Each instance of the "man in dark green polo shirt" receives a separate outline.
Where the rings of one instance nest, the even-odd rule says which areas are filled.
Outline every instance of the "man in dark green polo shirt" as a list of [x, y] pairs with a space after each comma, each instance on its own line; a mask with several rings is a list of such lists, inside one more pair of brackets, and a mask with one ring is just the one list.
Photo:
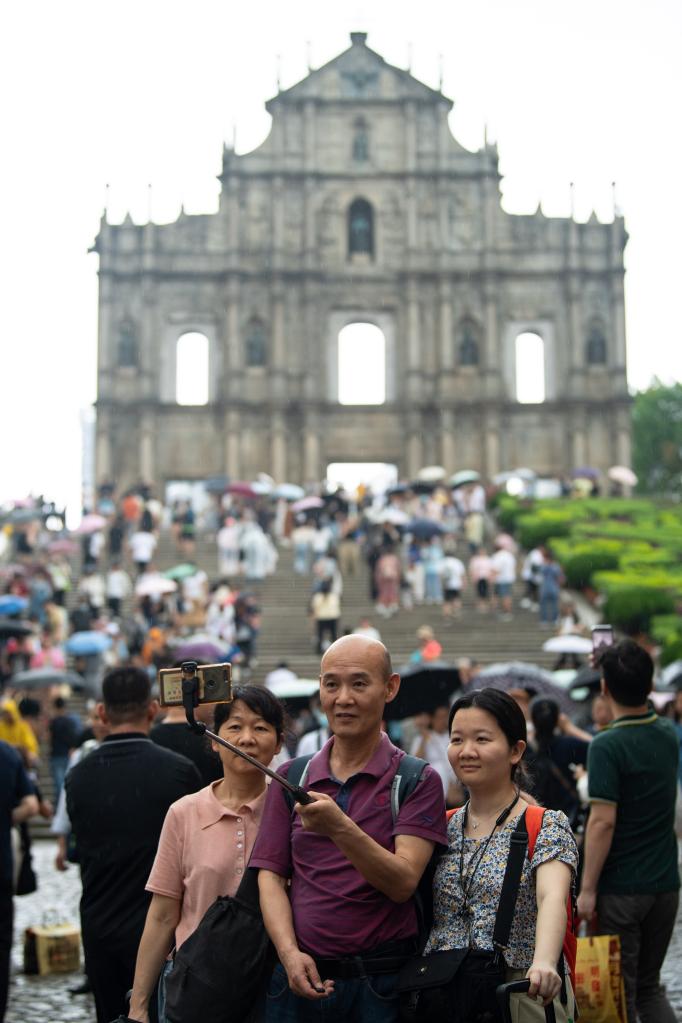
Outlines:
[[674, 819], [680, 742], [671, 723], [658, 717], [648, 699], [652, 687], [653, 663], [646, 650], [628, 639], [608, 649], [601, 655], [602, 689], [611, 706], [614, 721], [591, 741], [588, 759], [589, 790], [591, 809], [585, 837], [585, 859], [578, 908], [581, 917], [589, 919], [597, 912], [600, 934], [619, 934], [629, 1020], [644, 1023], [676, 1023], [676, 1017], [660, 981], [660, 971], [674, 927], [680, 887]]

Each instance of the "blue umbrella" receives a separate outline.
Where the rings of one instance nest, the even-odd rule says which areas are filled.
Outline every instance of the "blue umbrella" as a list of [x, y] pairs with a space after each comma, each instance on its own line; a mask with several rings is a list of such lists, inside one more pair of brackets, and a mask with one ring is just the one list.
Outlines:
[[0, 595], [0, 614], [7, 616], [16, 615], [26, 610], [29, 602], [26, 598], [11, 594]]
[[67, 652], [75, 656], [87, 656], [101, 653], [108, 649], [111, 645], [111, 638], [104, 633], [93, 631], [81, 631], [73, 634], [68, 640], [65, 646]]
[[406, 528], [416, 539], [425, 540], [430, 539], [434, 536], [443, 534], [445, 530], [440, 524], [432, 520], [423, 518], [417, 518], [409, 522]]

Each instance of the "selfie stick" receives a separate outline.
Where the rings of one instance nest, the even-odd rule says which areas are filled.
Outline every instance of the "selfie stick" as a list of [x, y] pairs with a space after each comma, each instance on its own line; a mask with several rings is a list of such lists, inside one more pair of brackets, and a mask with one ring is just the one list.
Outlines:
[[245, 760], [270, 778], [278, 783], [294, 797], [295, 801], [303, 805], [311, 804], [315, 800], [301, 787], [291, 784], [285, 777], [266, 766], [246, 752], [208, 729], [205, 723], [195, 720], [194, 711], [199, 703], [198, 692], [197, 662], [188, 661], [181, 664], [182, 680], [182, 697], [188, 725], [195, 734], [205, 735], [234, 754]]

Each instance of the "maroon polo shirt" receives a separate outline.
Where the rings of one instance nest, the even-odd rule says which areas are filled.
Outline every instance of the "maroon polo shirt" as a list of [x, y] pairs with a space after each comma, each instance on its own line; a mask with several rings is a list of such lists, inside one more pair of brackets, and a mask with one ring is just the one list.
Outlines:
[[[295, 934], [300, 948], [317, 957], [335, 958], [369, 951], [386, 942], [413, 937], [417, 932], [417, 919], [413, 898], [401, 904], [393, 901], [368, 883], [330, 838], [303, 830], [299, 815], [290, 811], [283, 788], [271, 783], [250, 864], [291, 879], [290, 896]], [[383, 732], [376, 751], [363, 769], [343, 783], [332, 777], [329, 760], [333, 738], [312, 758], [304, 788], [330, 795], [359, 827], [384, 848], [394, 852], [396, 835], [412, 835], [447, 847], [447, 838], [443, 786], [438, 774], [428, 765], [413, 793], [403, 802], [394, 826], [390, 802], [391, 784], [404, 755]], [[279, 769], [286, 776], [289, 762]]]

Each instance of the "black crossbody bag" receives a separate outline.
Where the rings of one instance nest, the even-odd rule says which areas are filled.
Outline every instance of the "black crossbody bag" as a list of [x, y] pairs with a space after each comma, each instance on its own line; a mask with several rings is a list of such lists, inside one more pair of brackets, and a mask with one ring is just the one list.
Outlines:
[[493, 951], [466, 948], [437, 952], [412, 958], [399, 973], [400, 1017], [402, 1023], [497, 1023], [501, 1018], [495, 989], [506, 980], [506, 965], [504, 957], [511, 931], [524, 861], [529, 846], [524, 812], [511, 836], [510, 848], [493, 931]]

